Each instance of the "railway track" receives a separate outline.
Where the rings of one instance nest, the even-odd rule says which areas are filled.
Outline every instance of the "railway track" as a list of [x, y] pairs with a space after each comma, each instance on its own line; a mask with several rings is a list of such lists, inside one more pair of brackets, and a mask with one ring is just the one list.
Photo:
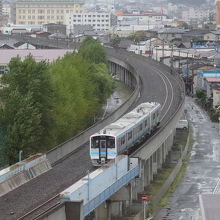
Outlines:
[[54, 208], [55, 208], [60, 205], [59, 196], [59, 194], [57, 194], [57, 195], [48, 200], [25, 214], [17, 219], [18, 220], [34, 220], [36, 219], [50, 210]]

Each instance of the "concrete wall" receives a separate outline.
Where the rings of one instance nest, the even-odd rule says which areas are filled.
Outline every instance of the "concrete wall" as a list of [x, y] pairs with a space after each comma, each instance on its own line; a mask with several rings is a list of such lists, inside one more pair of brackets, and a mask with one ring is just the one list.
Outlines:
[[41, 156], [43, 157], [38, 158], [35, 160], [25, 163], [22, 160], [22, 165], [17, 168], [8, 172], [1, 176], [0, 181], [0, 196], [1, 196], [17, 188], [25, 183], [51, 169], [51, 166], [49, 162], [45, 156]]
[[178, 174], [182, 165], [183, 162], [182, 162], [187, 153], [189, 145], [190, 137], [188, 134], [187, 142], [184, 150], [182, 153], [182, 155], [181, 157], [177, 163], [175, 167], [170, 175], [163, 185], [159, 190], [156, 195], [153, 199], [152, 204], [153, 202], [153, 206], [156, 206], [161, 199], [165, 194], [170, 186], [171, 185]]

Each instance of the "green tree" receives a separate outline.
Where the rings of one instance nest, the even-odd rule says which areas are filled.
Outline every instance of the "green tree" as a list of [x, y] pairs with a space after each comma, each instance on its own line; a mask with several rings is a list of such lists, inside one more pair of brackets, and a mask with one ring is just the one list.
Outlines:
[[56, 88], [53, 112], [53, 118], [56, 125], [53, 130], [53, 136], [57, 137], [57, 143], [60, 143], [76, 134], [87, 127], [93, 122], [94, 118], [106, 97], [111, 93], [112, 83], [111, 77], [107, 73], [107, 66], [102, 63], [99, 64], [91, 63], [80, 55], [67, 55], [62, 59], [53, 63], [50, 67], [50, 71], [53, 87]]
[[1, 112], [0, 123], [7, 127], [5, 142], [5, 151], [10, 163], [15, 162], [17, 158], [18, 151], [21, 147], [26, 157], [27, 156], [38, 151], [42, 151], [44, 148], [53, 143], [52, 138], [49, 134], [49, 128], [52, 127], [52, 121], [50, 115], [51, 106], [53, 94], [51, 88], [49, 76], [47, 72], [48, 68], [48, 64], [45, 62], [37, 62], [29, 55], [23, 62], [19, 57], [13, 58], [9, 64], [9, 72], [1, 77], [1, 82], [2, 88], [0, 91], [0, 99], [1, 103], [0, 110]]
[[79, 51], [80, 55], [82, 55], [83, 58], [89, 61], [97, 64], [100, 63], [107, 63], [106, 55], [104, 50], [100, 43], [96, 40], [91, 37], [89, 37], [85, 39], [80, 47]]
[[117, 48], [118, 48], [121, 40], [122, 39], [118, 36], [116, 36], [111, 39], [111, 43], [112, 47]]

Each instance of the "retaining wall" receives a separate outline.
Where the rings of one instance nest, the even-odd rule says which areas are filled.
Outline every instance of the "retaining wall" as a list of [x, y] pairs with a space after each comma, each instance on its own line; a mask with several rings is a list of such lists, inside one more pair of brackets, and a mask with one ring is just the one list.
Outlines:
[[11, 171], [9, 167], [7, 172], [0, 176], [0, 196], [1, 196], [15, 189], [34, 178], [51, 169], [51, 166], [48, 160], [45, 155], [42, 156], [32, 161], [27, 162], [23, 161], [19, 163], [15, 164], [19, 167], [13, 169]]
[[158, 192], [154, 197], [152, 201], [154, 207], [156, 207], [156, 206], [161, 199], [165, 194], [170, 186], [171, 185], [178, 174], [183, 163], [183, 160], [187, 153], [189, 147], [190, 139], [190, 135], [188, 135], [187, 142], [184, 151], [183, 150], [182, 155], [172, 172], [169, 176], [168, 178], [163, 185], [159, 190]]

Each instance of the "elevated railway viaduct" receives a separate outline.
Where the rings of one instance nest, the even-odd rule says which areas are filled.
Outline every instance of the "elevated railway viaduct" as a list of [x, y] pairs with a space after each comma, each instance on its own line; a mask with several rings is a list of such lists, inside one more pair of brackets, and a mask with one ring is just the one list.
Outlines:
[[[109, 61], [109, 67], [112, 74], [117, 74], [122, 81], [132, 87], [134, 90], [129, 100], [125, 103], [117, 110], [101, 122], [70, 140], [47, 153], [47, 157], [53, 165], [53, 169], [5, 195], [0, 198], [0, 219], [33, 219], [34, 216], [39, 215], [40, 211], [35, 212], [30, 215], [24, 215], [30, 212], [39, 205], [46, 202], [53, 197], [57, 198], [53, 201], [56, 203], [58, 199], [56, 195], [63, 190], [84, 176], [88, 170], [94, 170], [89, 159], [89, 148], [87, 143], [89, 135], [124, 114], [129, 108], [133, 108], [138, 104], [143, 102], [152, 101], [160, 102], [162, 106], [161, 119], [161, 128], [146, 142], [135, 151], [132, 156], [141, 158], [141, 174], [139, 178], [119, 191], [112, 200], [114, 207], [123, 204], [127, 204], [126, 201], [137, 198], [137, 194], [143, 192], [145, 187], [153, 180], [153, 176], [162, 165], [173, 143], [173, 137], [175, 133], [175, 126], [182, 114], [184, 106], [184, 89], [178, 75], [171, 75], [169, 69], [165, 66], [146, 58], [120, 50], [106, 49]], [[96, 215], [96, 219], [108, 219], [110, 211], [106, 209], [105, 205], [102, 205], [95, 210]]]

